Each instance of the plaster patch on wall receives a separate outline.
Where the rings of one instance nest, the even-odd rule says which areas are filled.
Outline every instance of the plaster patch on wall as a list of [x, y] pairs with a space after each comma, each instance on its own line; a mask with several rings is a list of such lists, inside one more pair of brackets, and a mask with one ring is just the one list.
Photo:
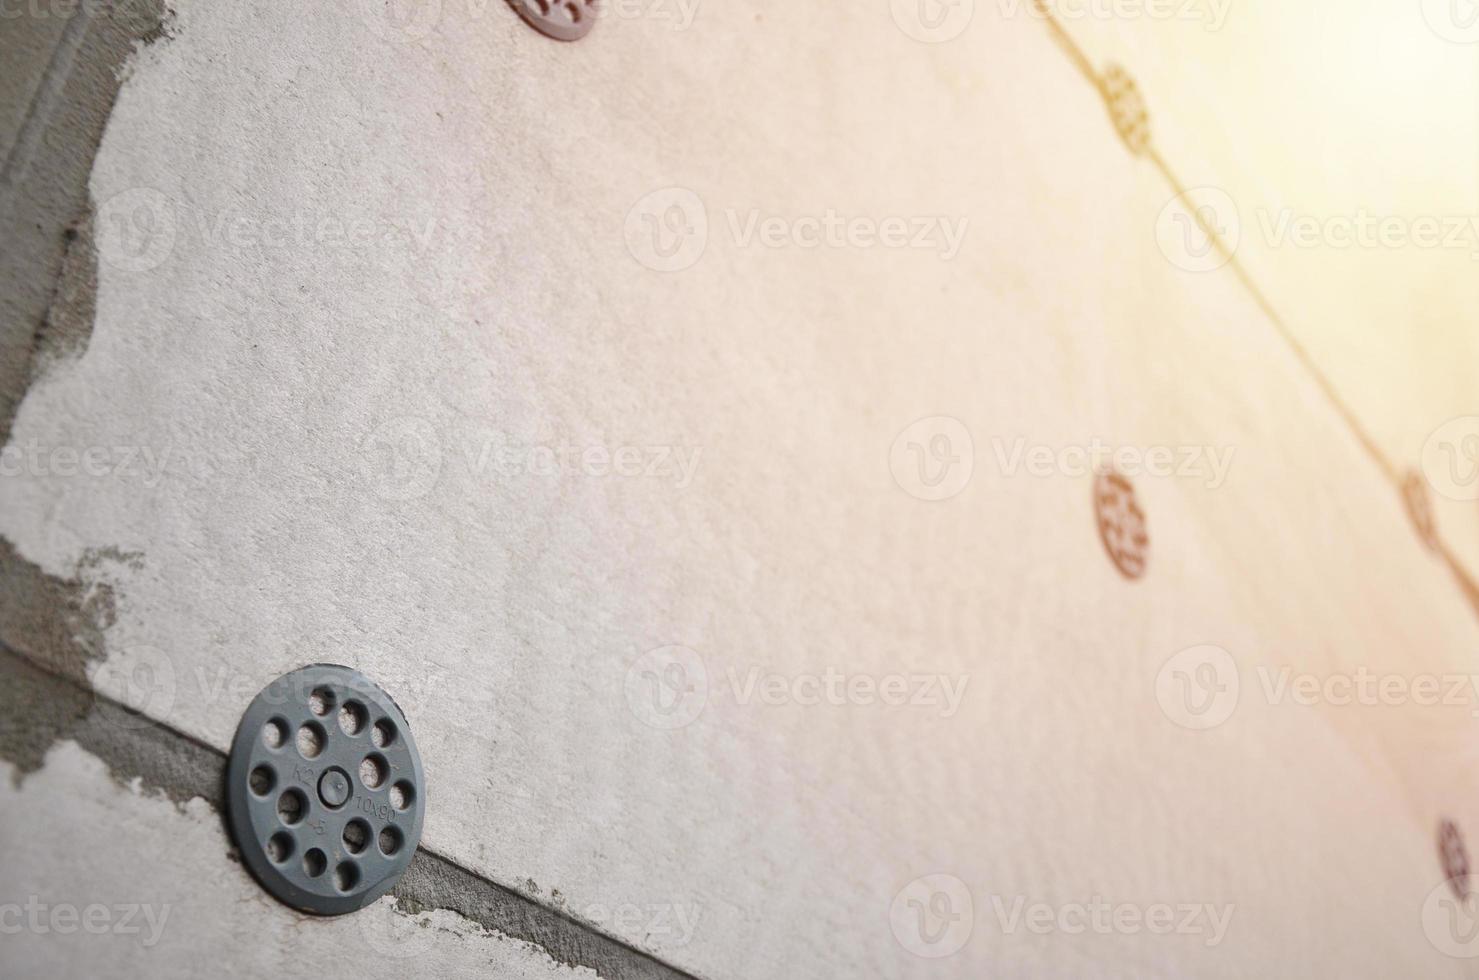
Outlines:
[[114, 568], [119, 565], [138, 570], [143, 556], [114, 549], [87, 549], [74, 566], [71, 576], [50, 575], [20, 554], [11, 542], [0, 534], [0, 641], [74, 680], [87, 682], [89, 667], [104, 657], [103, 633], [116, 622], [117, 596]]
[[7, 682], [0, 685], [0, 758], [13, 764], [12, 781], [19, 786], [27, 776], [41, 768], [54, 745], [67, 739], [75, 742], [102, 761], [112, 779], [120, 785], [157, 794], [181, 807], [198, 798], [219, 812], [224, 759], [216, 752], [93, 692], [87, 685], [44, 670], [25, 657], [0, 647], [0, 670]]
[[[93, 698], [82, 688], [64, 683], [48, 675], [19, 655], [0, 653], [4, 660], [4, 683], [0, 685], [0, 757], [14, 765], [11, 780], [18, 787], [27, 775], [40, 769], [52, 744], [71, 737], [92, 710]], [[8, 590], [0, 589], [0, 594], [8, 594]]]
[[[88, 179], [102, 134], [133, 55], [172, 32], [172, 13], [158, 0], [105, 7], [76, 7], [58, 32], [30, 20], [0, 41], [0, 54], [7, 61], [24, 46], [47, 54], [25, 60], [39, 68], [23, 111], [13, 113], [19, 121], [0, 172], [0, 226], [11, 245], [0, 265], [0, 355], [0, 443], [9, 443], [17, 410], [31, 385], [84, 355], [91, 339], [96, 315], [97, 263]], [[120, 562], [137, 570], [140, 558], [110, 549], [86, 549], [69, 574], [52, 574], [24, 556], [13, 541], [0, 534], [0, 641], [54, 672], [86, 684], [89, 669], [103, 658], [103, 632], [115, 622], [117, 597], [110, 565]], [[16, 763], [17, 778], [41, 765], [48, 747], [84, 721], [92, 701], [83, 690], [39, 683], [40, 672], [11, 654], [4, 697], [10, 704], [0, 755]]]
[[63, 234], [65, 245], [61, 268], [51, 302], [44, 317], [38, 324], [32, 340], [31, 384], [41, 379], [57, 364], [76, 359], [85, 352], [92, 333], [96, 311], [97, 259], [90, 209], [86, 219], [68, 227]]
[[[80, 353], [92, 328], [97, 267], [89, 230], [92, 211], [87, 187], [95, 156], [122, 80], [134, 56], [157, 39], [172, 35], [173, 16], [159, 0], [148, 0], [99, 9], [88, 3], [74, 9], [59, 30], [47, 19], [13, 20], [0, 42], [0, 62], [30, 66], [35, 74], [30, 84], [11, 90], [16, 98], [29, 98], [25, 106], [6, 106], [18, 121], [0, 168], [0, 227], [9, 245], [0, 261], [0, 416], [0, 440], [7, 440], [17, 405], [38, 374], [38, 354], [46, 346]], [[60, 334], [67, 338], [58, 346], [44, 338]]]

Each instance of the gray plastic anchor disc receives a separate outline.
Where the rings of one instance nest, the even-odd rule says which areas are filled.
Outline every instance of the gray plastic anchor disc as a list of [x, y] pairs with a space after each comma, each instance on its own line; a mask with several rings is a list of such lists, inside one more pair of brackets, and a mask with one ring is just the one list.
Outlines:
[[393, 886], [411, 860], [420, 839], [426, 795], [423, 767], [406, 719], [391, 697], [362, 674], [344, 666], [319, 664], [288, 673], [269, 684], [249, 705], [236, 732], [228, 762], [226, 795], [230, 826], [241, 856], [254, 877], [272, 895], [293, 908], [322, 916], [349, 913], [372, 903]]

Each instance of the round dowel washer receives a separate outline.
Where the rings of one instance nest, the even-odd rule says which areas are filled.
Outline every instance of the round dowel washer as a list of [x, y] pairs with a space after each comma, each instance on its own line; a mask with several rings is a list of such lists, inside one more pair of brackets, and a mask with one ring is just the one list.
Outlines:
[[596, 8], [597, 0], [508, 0], [514, 9], [530, 26], [549, 37], [560, 41], [573, 42], [585, 37], [593, 27], [598, 14]]
[[413, 856], [421, 835], [426, 795], [424, 771], [406, 718], [389, 695], [361, 673], [345, 666], [316, 664], [288, 673], [269, 684], [246, 709], [235, 736], [227, 766], [227, 801], [230, 825], [239, 851], [252, 874], [269, 893], [291, 907], [318, 915], [344, 915], [374, 902], [394, 885]]

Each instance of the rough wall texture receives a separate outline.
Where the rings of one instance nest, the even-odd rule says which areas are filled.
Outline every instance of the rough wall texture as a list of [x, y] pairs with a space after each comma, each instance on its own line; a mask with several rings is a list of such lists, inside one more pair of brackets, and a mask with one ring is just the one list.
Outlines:
[[[1446, 563], [1416, 535], [1395, 482], [1429, 431], [1463, 410], [1474, 380], [1441, 344], [1363, 329], [1351, 358], [1311, 312], [1333, 299], [1314, 259], [1253, 241], [1229, 264], [1203, 243], [1176, 186], [1222, 187], [1248, 211], [1283, 204], [1260, 184], [1288, 171], [1261, 143], [1231, 154], [1176, 81], [1271, 42], [1284, 14], [1240, 8], [1225, 31], [1112, 18], [1054, 29], [1026, 5], [981, 5], [954, 37], [909, 17], [908, 5], [619, 4], [577, 45], [549, 43], [499, 2], [290, 4], [264, 1], [19, 20], [3, 47], [23, 70], [6, 82], [5, 301], [7, 468], [0, 482], [0, 630], [13, 719], [3, 730], [5, 853], [30, 842], [13, 901], [171, 903], [191, 924], [145, 948], [30, 931], [0, 952], [20, 973], [195, 972], [208, 952], [246, 971], [300, 968], [294, 955], [351, 937], [358, 957], [417, 955], [451, 973], [744, 977], [1059, 975], [1440, 974], [1459, 969], [1423, 917], [1444, 885], [1435, 828], [1479, 813], [1472, 759], [1473, 688], [1455, 703], [1291, 701], [1279, 678], [1469, 678], [1476, 615], [1462, 586], [1472, 543], [1458, 536]], [[309, 921], [270, 904], [232, 861], [204, 786], [247, 701], [277, 674], [315, 660], [353, 664], [391, 690], [415, 726], [433, 792], [421, 854], [395, 899], [347, 921]], [[1095, 475], [1060, 451], [1099, 444], [1172, 453], [1175, 473], [1130, 481], [1149, 530], [1149, 563], [1133, 582], [1109, 558], [1095, 520]], [[1425, 283], [1447, 283], [1419, 319], [1454, 319], [1472, 296], [1452, 260], [1383, 250], [1342, 267], [1346, 317]], [[1013, 909], [1098, 903], [1191, 911], [1188, 928], [1030, 929]], [[1388, 29], [1425, 64], [1423, 83], [1474, 81], [1472, 59], [1415, 13]], [[144, 854], [181, 840], [167, 863], [89, 865], [66, 857], [109, 810]], [[1332, 166], [1294, 171], [1296, 212], [1365, 205], [1373, 191]], [[1435, 166], [1432, 195], [1452, 210], [1470, 205], [1473, 140]], [[1110, 58], [1131, 63], [1171, 110], [1146, 121]], [[1223, 723], [1205, 726], [1177, 686], [1210, 671]], [[1248, 123], [1230, 70], [1215, 78], [1231, 117]], [[1399, 383], [1381, 371], [1395, 349], [1411, 362]]]

